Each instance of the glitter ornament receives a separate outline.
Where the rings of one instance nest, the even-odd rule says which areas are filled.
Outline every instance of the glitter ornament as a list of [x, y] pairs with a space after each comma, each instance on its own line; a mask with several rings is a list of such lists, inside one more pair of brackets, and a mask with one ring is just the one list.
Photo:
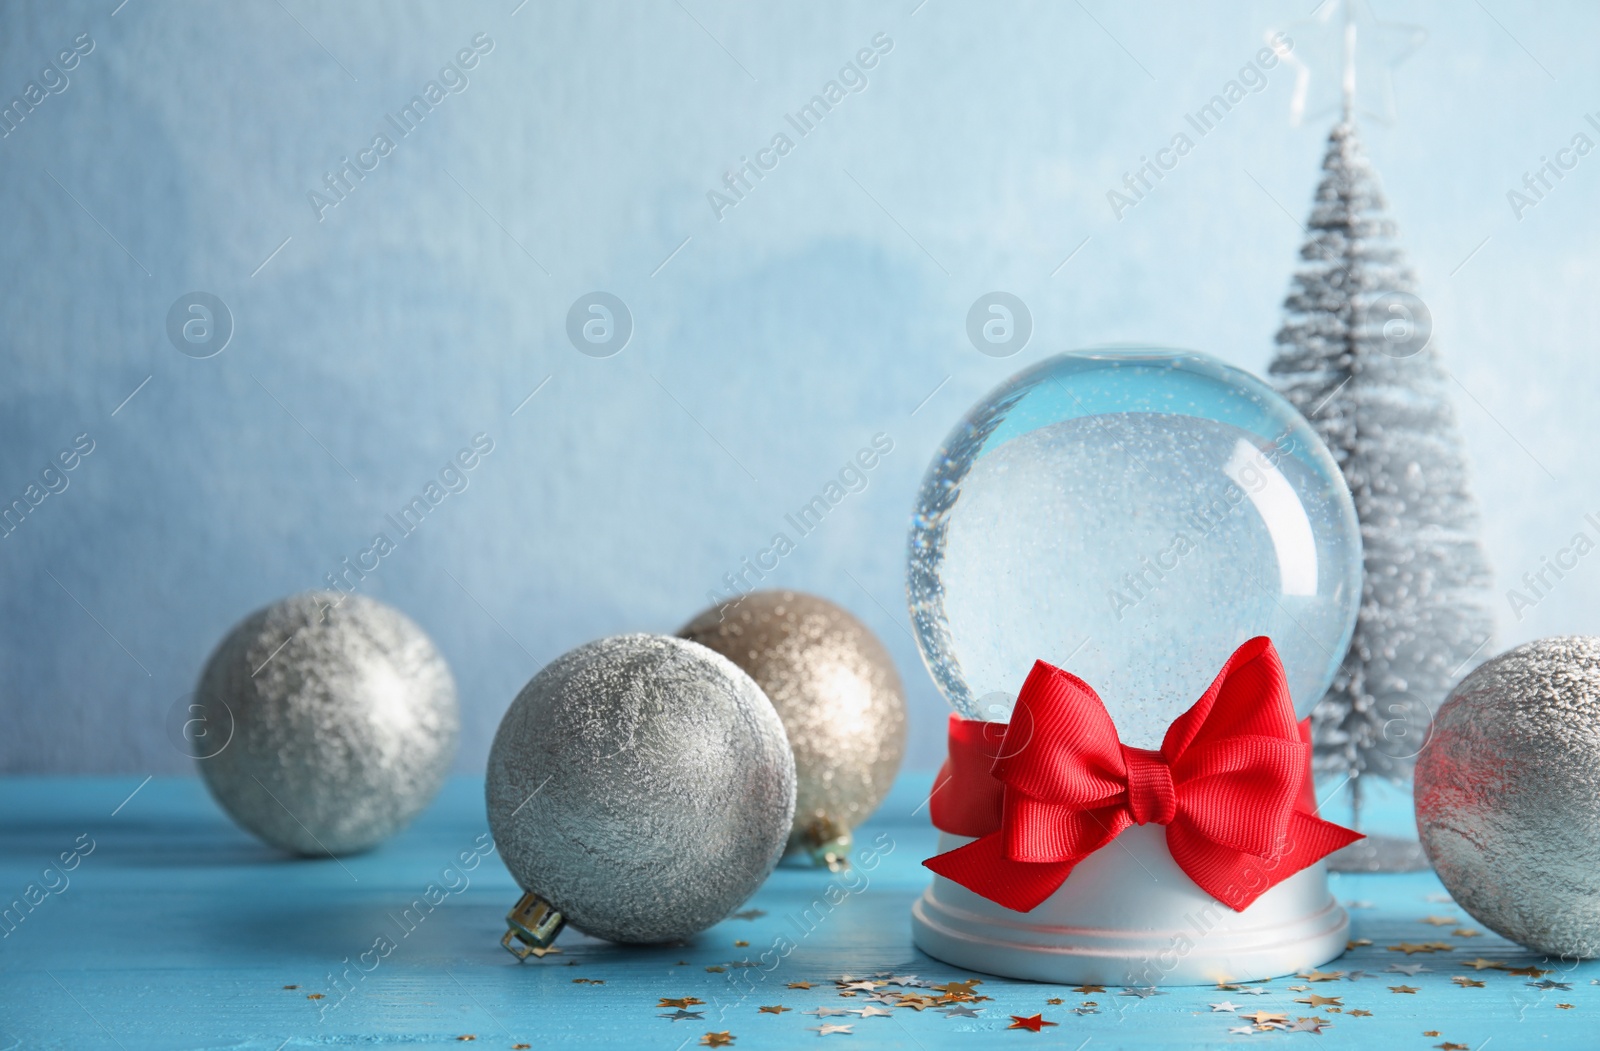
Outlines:
[[888, 652], [868, 628], [842, 607], [816, 596], [790, 591], [758, 591], [704, 611], [678, 633], [723, 654], [750, 675], [768, 696], [783, 722], [796, 760], [797, 804], [788, 849], [809, 854], [815, 862], [837, 869], [847, 864], [852, 831], [877, 808], [891, 787], [904, 754], [906, 731], [905, 702], [900, 680]]
[[1122, 348], [1063, 354], [1024, 371], [979, 403], [952, 432], [923, 481], [910, 538], [908, 585], [915, 636], [934, 681], [957, 711], [967, 718], [1003, 721], [1036, 658], [1055, 663], [1095, 685], [1129, 747], [1157, 748], [1168, 725], [1202, 693], [1233, 650], [1254, 635], [1270, 636], [1282, 659], [1296, 711], [1305, 717], [1326, 690], [1348, 645], [1360, 592], [1360, 540], [1351, 499], [1334, 461], [1301, 416], [1260, 380], [1198, 353]]
[[206, 662], [190, 712], [205, 727], [232, 727], [232, 734], [220, 751], [199, 760], [200, 771], [214, 798], [243, 827], [274, 846], [305, 855], [345, 854], [371, 848], [408, 824], [435, 797], [454, 759], [460, 729], [456, 692], [448, 667], [422, 629], [397, 611], [368, 597], [313, 591], [284, 599], [249, 616], [228, 634]]
[[[1326, 691], [1348, 647], [1361, 594], [1361, 542], [1352, 500], [1333, 457], [1300, 414], [1259, 379], [1196, 352], [1117, 347], [1068, 353], [1042, 361], [999, 387], [962, 418], [932, 462], [919, 494], [908, 546], [908, 592], [916, 640], [935, 683], [961, 717], [998, 725], [982, 731], [995, 749], [1026, 746], [1026, 728], [1007, 736], [1015, 697], [1038, 659], [1087, 681], [1103, 702], [1122, 746], [1158, 750], [1169, 725], [1199, 699], [1237, 648], [1256, 635], [1270, 638], [1280, 656], [1295, 717], [1303, 720]], [[1027, 912], [1016, 912], [939, 875], [913, 907], [913, 942], [930, 956], [974, 970], [1059, 983], [1115, 983], [1137, 987], [1273, 977], [1321, 965], [1343, 952], [1349, 920], [1329, 894], [1322, 862], [1297, 870], [1239, 909], [1221, 907], [1174, 862], [1162, 824], [1135, 824], [1078, 863], [1057, 889]], [[941, 855], [973, 841], [941, 829]]]
[[567, 921], [586, 933], [615, 942], [656, 943], [687, 938], [724, 918], [760, 886], [783, 852], [795, 810], [795, 766], [781, 720], [756, 683], [726, 658], [696, 643], [665, 636], [634, 634], [601, 639], [568, 652], [550, 663], [522, 689], [501, 722], [490, 751], [486, 789], [489, 824], [500, 854], [525, 895], [511, 911], [502, 945], [520, 957], [544, 950]]
[[1483, 664], [1456, 686], [1437, 714], [1430, 739], [1418, 759], [1415, 775], [1415, 806], [1420, 839], [1439, 877], [1457, 903], [1481, 923], [1508, 938], [1550, 956], [1589, 958], [1600, 956], [1600, 638], [1568, 635], [1523, 644]]

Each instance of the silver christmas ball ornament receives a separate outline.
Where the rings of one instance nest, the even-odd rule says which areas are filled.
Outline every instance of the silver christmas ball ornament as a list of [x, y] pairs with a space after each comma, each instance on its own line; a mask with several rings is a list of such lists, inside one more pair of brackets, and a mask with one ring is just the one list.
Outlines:
[[214, 798], [237, 823], [273, 846], [305, 855], [345, 854], [371, 848], [408, 824], [436, 795], [455, 757], [459, 728], [456, 689], [448, 667], [426, 634], [406, 616], [374, 599], [331, 592], [310, 592], [289, 597], [254, 613], [230, 631], [207, 660], [190, 710], [201, 726], [233, 728], [223, 747], [199, 760], [202, 776]]
[[851, 831], [875, 811], [890, 789], [904, 755], [906, 739], [906, 707], [901, 682], [888, 652], [869, 628], [842, 607], [814, 595], [785, 590], [756, 591], [698, 614], [679, 634], [723, 654], [751, 676], [771, 700], [785, 726], [794, 753], [797, 777], [797, 805], [788, 849], [808, 854], [817, 862], [837, 869], [847, 863]]
[[755, 682], [725, 658], [699, 645], [672, 637], [634, 634], [601, 639], [568, 652], [550, 663], [522, 689], [503, 718], [490, 751], [486, 788], [489, 825], [499, 851], [525, 895], [507, 918], [511, 928], [501, 943], [520, 957], [547, 946], [566, 921], [590, 935], [623, 943], [656, 943], [685, 939], [723, 919], [763, 883], [783, 851], [795, 806], [795, 767], [782, 722]]
[[1418, 759], [1415, 776], [1416, 814], [1421, 841], [1440, 878], [1455, 900], [1482, 924], [1511, 939], [1547, 955], [1588, 958], [1600, 955], [1600, 637], [1570, 636], [1543, 639], [1514, 648], [1479, 667], [1454, 689], [1437, 714], [1432, 738]]

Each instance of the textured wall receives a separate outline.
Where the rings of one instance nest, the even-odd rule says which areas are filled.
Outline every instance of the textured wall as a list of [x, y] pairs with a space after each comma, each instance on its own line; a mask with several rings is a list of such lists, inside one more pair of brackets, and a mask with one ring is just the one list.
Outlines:
[[[318, 585], [388, 531], [397, 540], [360, 589], [403, 608], [436, 638], [463, 687], [463, 770], [480, 770], [496, 721], [521, 684], [553, 655], [602, 633], [675, 629], [879, 432], [894, 449], [768, 577], [845, 603], [883, 635], [914, 698], [912, 762], [935, 763], [945, 710], [920, 667], [903, 615], [902, 546], [910, 500], [927, 459], [959, 412], [994, 384], [1042, 355], [1093, 342], [1147, 340], [1198, 348], [1259, 371], [1268, 359], [1329, 119], [1289, 122], [1294, 69], [1275, 69], [1142, 201], [1116, 218], [1105, 194], [1251, 59], [1268, 28], [1304, 18], [1307, 3], [791, 4], [652, 3], [439, 5], [101, 3], [7, 5], [0, 13], [0, 100], [40, 83], [35, 109], [1, 139], [0, 498], [56, 487], [0, 544], [0, 771], [176, 771], [188, 763], [168, 741], [165, 719], [226, 627], [275, 596]], [[1383, 3], [1383, 17], [1426, 24], [1431, 39], [1394, 73], [1394, 120], [1364, 128], [1453, 371], [1499, 584], [1503, 643], [1556, 632], [1600, 632], [1592, 555], [1517, 619], [1503, 592], [1569, 543], [1600, 503], [1588, 457], [1597, 430], [1593, 229], [1600, 157], [1583, 158], [1537, 205], [1516, 216], [1506, 192], [1578, 133], [1600, 98], [1594, 7], [1501, 1], [1484, 6]], [[966, 338], [967, 308], [993, 288], [1023, 297], [1036, 325], [1029, 346], [1010, 359], [980, 355]], [[593, 289], [621, 297], [635, 326], [625, 350], [607, 358], [578, 353], [566, 334], [569, 306]], [[205, 359], [178, 352], [167, 328], [173, 303], [197, 289], [221, 298], [234, 322], [226, 349]], [[408, 537], [386, 524], [479, 434], [494, 446]], [[787, 122], [865, 47], [875, 64], [805, 136]], [[777, 164], [735, 205], [707, 200], [743, 157]], [[338, 204], [309, 200], [345, 156], [371, 167]], [[421, 123], [388, 122], [433, 79], [442, 97]], [[60, 475], [46, 465], [83, 434], [93, 450]], [[1315, 64], [1320, 36], [1305, 31], [1296, 50]], [[794, 148], [758, 156], [782, 132]]]

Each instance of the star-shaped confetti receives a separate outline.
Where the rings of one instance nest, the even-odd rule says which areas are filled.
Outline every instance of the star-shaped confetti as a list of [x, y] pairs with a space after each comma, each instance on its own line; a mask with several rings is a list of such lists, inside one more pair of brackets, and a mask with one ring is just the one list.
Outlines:
[[863, 998], [870, 1001], [882, 1004], [895, 1005], [903, 994], [880, 991]]
[[575, 978], [571, 980], [573, 984], [600, 985], [605, 985], [605, 980], [586, 978]]
[[726, 967], [721, 965], [711, 965], [705, 967], [704, 970], [709, 973], [723, 973], [726, 971]]
[[1267, 995], [1271, 992], [1270, 988], [1263, 986], [1253, 986], [1238, 989], [1237, 991], [1243, 995]]
[[905, 995], [898, 998], [895, 1004], [896, 1007], [909, 1007], [919, 1011], [938, 1005], [938, 1001], [932, 997], [912, 995]]
[[1221, 1001], [1223, 1002], [1208, 1004], [1212, 1012], [1235, 1012], [1239, 1009], [1239, 1005], [1234, 1004], [1230, 1001]]
[[1083, 994], [1087, 994], [1102, 993], [1106, 991], [1105, 987], [1101, 985], [1086, 984], [1074, 987], [1072, 991]]
[[683, 1020], [692, 1020], [703, 1019], [703, 1012], [686, 1010], [681, 1008], [671, 1013], [662, 1013], [657, 1016], [674, 1021]]
[[1428, 948], [1434, 951], [1443, 952], [1449, 952], [1454, 951], [1455, 947], [1453, 944], [1442, 942], [1429, 942], [1423, 944]]
[[1480, 937], [1482, 932], [1476, 929], [1463, 927], [1455, 929], [1451, 932], [1453, 936], [1462, 937]]
[[1462, 988], [1481, 988], [1485, 987], [1485, 983], [1481, 980], [1475, 979], [1465, 976], [1453, 976], [1450, 981]]
[[1555, 1008], [1567, 1010], [1573, 1009], [1575, 1005], [1568, 1003], [1557, 1003]]
[[1433, 1046], [1441, 1051], [1471, 1051], [1469, 1045], [1446, 1041]]
[[808, 990], [812, 988], [812, 983], [805, 981], [796, 981], [787, 983], [787, 988], [796, 989]]
[[1006, 1029], [1024, 1029], [1034, 1032], [1040, 1032], [1043, 1027], [1057, 1026], [1057, 1023], [1044, 1020], [1041, 1014], [1035, 1014], [1030, 1016], [1024, 1016], [1010, 1015], [1011, 1022]]
[[1332, 1024], [1327, 1020], [1317, 1017], [1302, 1017], [1285, 1027], [1287, 1032], [1307, 1032], [1320, 1035], [1322, 1029]]
[[1121, 990], [1119, 995], [1124, 996], [1133, 996], [1142, 999], [1155, 996], [1166, 995], [1164, 992], [1154, 987], [1128, 987]]
[[1046, 1000], [1047, 1005], [1059, 1005], [1063, 1003], [1063, 999], [1059, 997], [1053, 997]]
[[1552, 972], [1548, 970], [1542, 969], [1532, 966], [1518, 968], [1506, 968], [1507, 973], [1514, 976], [1521, 976], [1533, 978], [1540, 978]]
[[1407, 977], [1414, 976], [1419, 972], [1430, 971], [1432, 969], [1420, 964], [1413, 965], [1396, 963], [1391, 965], [1385, 969], [1389, 972], [1405, 974]]
[[792, 1009], [782, 1005], [764, 1005], [759, 1007], [759, 1013], [765, 1013], [779, 1015]]
[[982, 1008], [974, 1009], [964, 1005], [959, 1005], [952, 1007], [943, 1009], [939, 1012], [948, 1017], [963, 1017], [978, 1018]]
[[942, 985], [933, 985], [928, 988], [948, 994], [964, 994], [971, 995], [975, 993], [975, 986], [983, 983], [978, 978], [964, 981], [952, 981]]
[[1418, 953], [1430, 953], [1436, 951], [1435, 947], [1431, 944], [1403, 942], [1387, 947], [1388, 951], [1405, 953], [1409, 956]]
[[1360, 938], [1347, 940], [1347, 950], [1351, 950], [1357, 948], [1369, 946], [1373, 944], [1373, 940], [1366, 938]]
[[817, 1027], [807, 1027], [812, 1031], [818, 1032], [819, 1036], [838, 1035], [853, 1035], [852, 1028], [853, 1024], [829, 1024], [825, 1023]]
[[888, 1017], [892, 1016], [893, 1012], [884, 1008], [868, 1006], [851, 1012], [863, 1018], [876, 1017]]
[[847, 1015], [853, 1012], [849, 1009], [820, 1006], [809, 1011], [803, 1013], [821, 1018], [833, 1016]]
[[1498, 961], [1488, 960], [1480, 957], [1474, 960], [1466, 962], [1465, 966], [1469, 966], [1480, 971], [1484, 969], [1505, 969], [1507, 965], [1504, 961]]
[[1412, 987], [1405, 985], [1389, 986], [1389, 990], [1393, 993], [1402, 994], [1414, 994], [1418, 991], [1418, 987]]
[[845, 983], [840, 983], [839, 987], [843, 990], [849, 991], [866, 992], [870, 993], [874, 991], [885, 983], [868, 980], [858, 980]]
[[1304, 998], [1298, 998], [1294, 1001], [1316, 1007], [1331, 1005], [1343, 1008], [1341, 997], [1326, 997], [1313, 994]]
[[698, 1005], [702, 1005], [705, 1001], [692, 997], [672, 998], [660, 998], [657, 1007], [685, 1008]]
[[463, 1034], [455, 1038], [459, 1042], [469, 1042], [474, 1041], [477, 1039], [475, 1034]]
[[1340, 971], [1334, 971], [1328, 972], [1313, 970], [1314, 971], [1300, 973], [1296, 976], [1314, 982], [1334, 981], [1343, 977], [1346, 972]]
[[1287, 1021], [1287, 1016], [1280, 1013], [1274, 1013], [1261, 1010], [1251, 1014], [1239, 1016], [1250, 1020], [1258, 1026], [1276, 1022], [1283, 1022]]
[[1360, 1017], [1372, 1017], [1372, 1012], [1362, 1009], [1353, 1009], [1347, 1012], [1349, 1016]]
[[1418, 922], [1435, 926], [1448, 926], [1461, 923], [1459, 917], [1444, 917], [1435, 915], [1431, 915], [1421, 919]]
[[1525, 982], [1526, 985], [1543, 990], [1559, 989], [1564, 990], [1571, 990], [1571, 984], [1567, 982], [1563, 982], [1546, 979], [1545, 980]]
[[1238, 1027], [1232, 1027], [1227, 1030], [1231, 1034], [1250, 1035], [1257, 1031], [1254, 1027], [1248, 1026], [1242, 1026]]
[[703, 1035], [699, 1043], [703, 1046], [718, 1047], [731, 1045], [736, 1038], [728, 1031], [710, 1032]]

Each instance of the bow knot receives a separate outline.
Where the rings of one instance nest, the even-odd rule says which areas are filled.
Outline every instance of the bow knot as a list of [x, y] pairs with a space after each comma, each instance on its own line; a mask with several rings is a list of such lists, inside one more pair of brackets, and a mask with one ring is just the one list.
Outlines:
[[1105, 846], [1130, 825], [1161, 824], [1174, 861], [1200, 887], [1234, 910], [1242, 910], [1269, 888], [1361, 836], [1317, 817], [1311, 782], [1309, 721], [1296, 722], [1280, 660], [1269, 639], [1259, 636], [1238, 647], [1203, 696], [1171, 724], [1158, 751], [1123, 746], [1104, 704], [1087, 683], [1040, 660], [1020, 692], [997, 759], [983, 745], [996, 725], [951, 716], [950, 753], [929, 808], [937, 828], [975, 841], [924, 862], [930, 869], [1007, 908], [1028, 912], [1057, 889], [1081, 860]]
[[1135, 748], [1123, 745], [1122, 752], [1127, 774], [1128, 809], [1133, 822], [1140, 825], [1151, 823], [1166, 825], [1172, 822], [1177, 812], [1177, 798], [1171, 769], [1158, 751]]

